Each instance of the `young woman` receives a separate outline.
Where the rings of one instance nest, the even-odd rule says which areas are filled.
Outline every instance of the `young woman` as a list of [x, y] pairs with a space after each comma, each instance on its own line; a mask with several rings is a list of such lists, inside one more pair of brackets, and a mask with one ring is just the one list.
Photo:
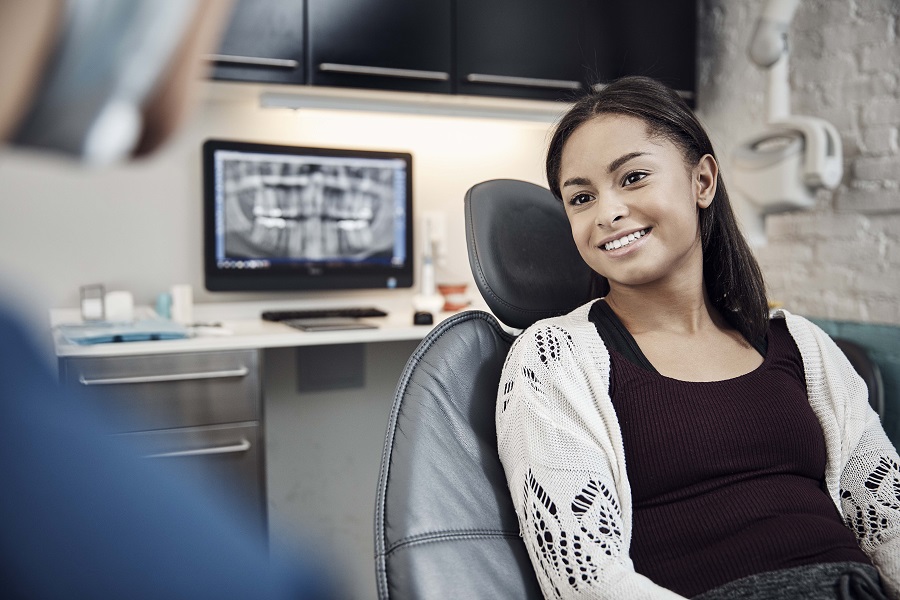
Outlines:
[[648, 78], [624, 78], [576, 103], [556, 127], [547, 156], [547, 175], [551, 191], [563, 202], [580, 255], [599, 276], [602, 297], [563, 316], [538, 322], [517, 338], [505, 365], [496, 407], [499, 449], [524, 539], [546, 598], [767, 598], [900, 598], [900, 458], [868, 404], [866, 387], [833, 341], [811, 322], [782, 310], [769, 314], [762, 275], [736, 224], [711, 143], [692, 111], [672, 90]]

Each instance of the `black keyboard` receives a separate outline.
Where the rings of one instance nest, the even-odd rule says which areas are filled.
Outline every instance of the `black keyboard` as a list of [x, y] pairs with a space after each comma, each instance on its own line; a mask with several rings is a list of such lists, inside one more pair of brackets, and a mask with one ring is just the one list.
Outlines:
[[263, 320], [270, 321], [281, 321], [298, 319], [332, 318], [341, 317], [352, 318], [385, 317], [387, 313], [379, 309], [372, 307], [350, 307], [348, 308], [314, 309], [304, 310], [290, 310], [264, 311], [261, 316]]

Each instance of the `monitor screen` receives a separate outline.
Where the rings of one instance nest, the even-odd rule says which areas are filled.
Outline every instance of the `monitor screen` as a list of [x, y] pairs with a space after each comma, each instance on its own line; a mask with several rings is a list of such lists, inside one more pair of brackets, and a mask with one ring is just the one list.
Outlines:
[[205, 285], [209, 291], [321, 290], [331, 289], [412, 287], [412, 232], [411, 155], [407, 153], [299, 147], [208, 139], [203, 146], [205, 223]]

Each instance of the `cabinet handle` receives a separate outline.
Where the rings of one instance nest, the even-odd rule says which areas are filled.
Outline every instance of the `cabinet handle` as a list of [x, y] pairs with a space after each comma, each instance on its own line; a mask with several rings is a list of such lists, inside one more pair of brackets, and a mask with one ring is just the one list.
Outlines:
[[299, 61], [291, 59], [264, 58], [258, 57], [233, 55], [213, 54], [207, 54], [202, 57], [206, 61], [232, 65], [255, 66], [269, 67], [289, 69], [295, 69], [300, 65]]
[[447, 81], [450, 77], [449, 73], [445, 72], [378, 67], [332, 63], [320, 63], [319, 70], [323, 72], [394, 77], [399, 78], [415, 79], [437, 81]]
[[179, 381], [224, 378], [238, 378], [246, 376], [250, 371], [247, 367], [243, 366], [237, 369], [216, 371], [175, 374], [138, 376], [113, 378], [86, 379], [83, 374], [79, 376], [79, 383], [84, 386], [99, 385], [109, 385]]
[[145, 458], [165, 458], [222, 454], [246, 452], [251, 448], [251, 443], [246, 439], [242, 438], [237, 444], [188, 450], [167, 452], [145, 455]]
[[497, 84], [524, 87], [554, 89], [577, 90], [581, 88], [582, 84], [578, 81], [508, 76], [473, 73], [466, 76], [467, 81], [473, 83]]

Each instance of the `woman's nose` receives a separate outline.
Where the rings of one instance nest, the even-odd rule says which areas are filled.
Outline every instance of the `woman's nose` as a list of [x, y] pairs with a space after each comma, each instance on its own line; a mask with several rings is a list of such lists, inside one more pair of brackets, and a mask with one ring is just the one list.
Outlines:
[[628, 214], [628, 207], [615, 196], [610, 196], [598, 198], [596, 205], [595, 220], [595, 225], [602, 227], [609, 227]]

